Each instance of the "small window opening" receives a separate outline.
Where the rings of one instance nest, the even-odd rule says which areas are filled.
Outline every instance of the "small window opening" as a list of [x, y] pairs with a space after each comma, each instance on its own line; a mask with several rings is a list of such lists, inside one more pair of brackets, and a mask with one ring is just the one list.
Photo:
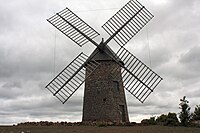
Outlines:
[[118, 92], [119, 90], [119, 82], [117, 81], [113, 81], [113, 92]]
[[106, 98], [103, 98], [104, 103], [106, 100]]

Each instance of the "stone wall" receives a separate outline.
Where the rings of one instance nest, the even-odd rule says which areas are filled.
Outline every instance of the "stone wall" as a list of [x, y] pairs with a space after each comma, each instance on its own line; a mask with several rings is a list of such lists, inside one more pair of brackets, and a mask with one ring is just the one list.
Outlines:
[[[99, 61], [100, 65], [86, 80], [85, 85], [84, 97], [83, 110], [83, 116], [82, 121], [96, 121], [115, 122], [129, 122], [128, 115], [127, 106], [125, 96], [124, 89], [121, 76], [121, 71], [120, 67], [116, 62], [112, 61], [101, 61], [103, 60]], [[116, 67], [118, 71], [113, 72], [113, 71]], [[86, 74], [87, 76], [87, 71]]]

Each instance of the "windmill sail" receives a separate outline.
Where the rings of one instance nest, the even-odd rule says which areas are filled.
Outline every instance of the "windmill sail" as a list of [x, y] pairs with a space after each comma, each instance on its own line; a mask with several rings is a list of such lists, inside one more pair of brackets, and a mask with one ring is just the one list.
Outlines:
[[112, 38], [121, 46], [123, 46], [133, 37], [150, 21], [153, 17], [153, 15], [142, 5], [136, 0], [131, 0], [123, 7], [111, 18], [101, 27], [110, 35], [109, 42]]
[[[93, 60], [89, 62], [86, 63], [87, 58], [88, 60], [88, 56], [83, 53], [80, 53], [74, 60], [57, 75], [46, 87], [46, 88], [64, 104], [74, 93], [84, 82], [87, 77], [99, 66], [99, 63]], [[87, 75], [86, 72], [86, 66], [87, 64]]]
[[[123, 46], [139, 32], [154, 16], [141, 4], [136, 0], [131, 0], [123, 7], [101, 27], [111, 36], [105, 41], [103, 40], [99, 44], [92, 40], [100, 34], [87, 24], [75, 14], [67, 8], [56, 14], [48, 19], [46, 20], [50, 23], [73, 41], [80, 46], [82, 46], [89, 41], [97, 46], [97, 50], [88, 58], [85, 54], [81, 53], [66, 67], [45, 87], [64, 104], [85, 81], [87, 77], [91, 75], [94, 71], [100, 64], [98, 60], [106, 57], [106, 61], [107, 60], [115, 61], [121, 68], [115, 66], [115, 64], [110, 66], [112, 71], [113, 77], [117, 78], [116, 74], [121, 74], [120, 77], [122, 76], [124, 87], [141, 102], [143, 103], [149, 95], [153, 92], [157, 85], [161, 82], [162, 78], [153, 71], [127, 50]], [[116, 55], [107, 44], [113, 39], [121, 46]]]
[[[117, 52], [116, 54], [124, 64], [124, 66], [122, 66], [122, 76], [124, 84], [124, 87], [141, 102], [143, 103], [150, 94], [155, 89], [157, 85], [161, 82], [162, 78], [153, 71], [147, 66], [143, 63], [131, 53], [123, 47], [121, 47]], [[115, 73], [116, 69], [115, 70], [114, 68], [113, 73]]]
[[46, 20], [50, 23], [64, 34], [72, 40], [77, 44], [80, 46], [82, 46], [86, 43], [99, 35], [101, 35], [97, 32], [91, 27], [87, 24], [75, 14], [69, 9], [67, 8], [58, 13]]

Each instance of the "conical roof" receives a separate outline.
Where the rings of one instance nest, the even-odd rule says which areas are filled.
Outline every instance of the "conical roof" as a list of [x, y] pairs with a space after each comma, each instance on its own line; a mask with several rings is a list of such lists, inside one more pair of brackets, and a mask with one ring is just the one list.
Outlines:
[[105, 60], [103, 61], [108, 60], [115, 60], [120, 61], [119, 57], [115, 54], [113, 50], [107, 45], [102, 48], [104, 49], [101, 49], [98, 47], [94, 50], [92, 54], [90, 55], [89, 60], [93, 60], [98, 61]]

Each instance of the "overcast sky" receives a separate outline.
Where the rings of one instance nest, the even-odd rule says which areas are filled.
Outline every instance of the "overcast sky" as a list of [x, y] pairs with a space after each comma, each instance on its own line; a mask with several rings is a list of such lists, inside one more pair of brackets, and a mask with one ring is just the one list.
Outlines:
[[[44, 86], [63, 68], [82, 51], [89, 55], [95, 47], [90, 42], [81, 48], [49, 24], [49, 23], [45, 20], [66, 7], [73, 11], [87, 23], [102, 35], [95, 41], [100, 41], [102, 37], [107, 37], [107, 34], [102, 30], [101, 26], [124, 5], [129, 1], [126, 0], [58, 0], [0, 0], [0, 124], [11, 124], [28, 121], [39, 121], [43, 120], [54, 121], [81, 121], [82, 117], [83, 85], [64, 105], [49, 92]], [[154, 70], [164, 79], [143, 105], [133, 96], [126, 92], [128, 107], [130, 121], [135, 121], [140, 122], [142, 119], [170, 112], [179, 113], [179, 99], [186, 95], [190, 105], [194, 109], [195, 105], [200, 104], [200, 46], [200, 0], [158, 0], [138, 0], [150, 10], [155, 17], [126, 45], [126, 48]], [[114, 41], [113, 46], [117, 45]], [[55, 68], [54, 65], [54, 56], [55, 58]]]

